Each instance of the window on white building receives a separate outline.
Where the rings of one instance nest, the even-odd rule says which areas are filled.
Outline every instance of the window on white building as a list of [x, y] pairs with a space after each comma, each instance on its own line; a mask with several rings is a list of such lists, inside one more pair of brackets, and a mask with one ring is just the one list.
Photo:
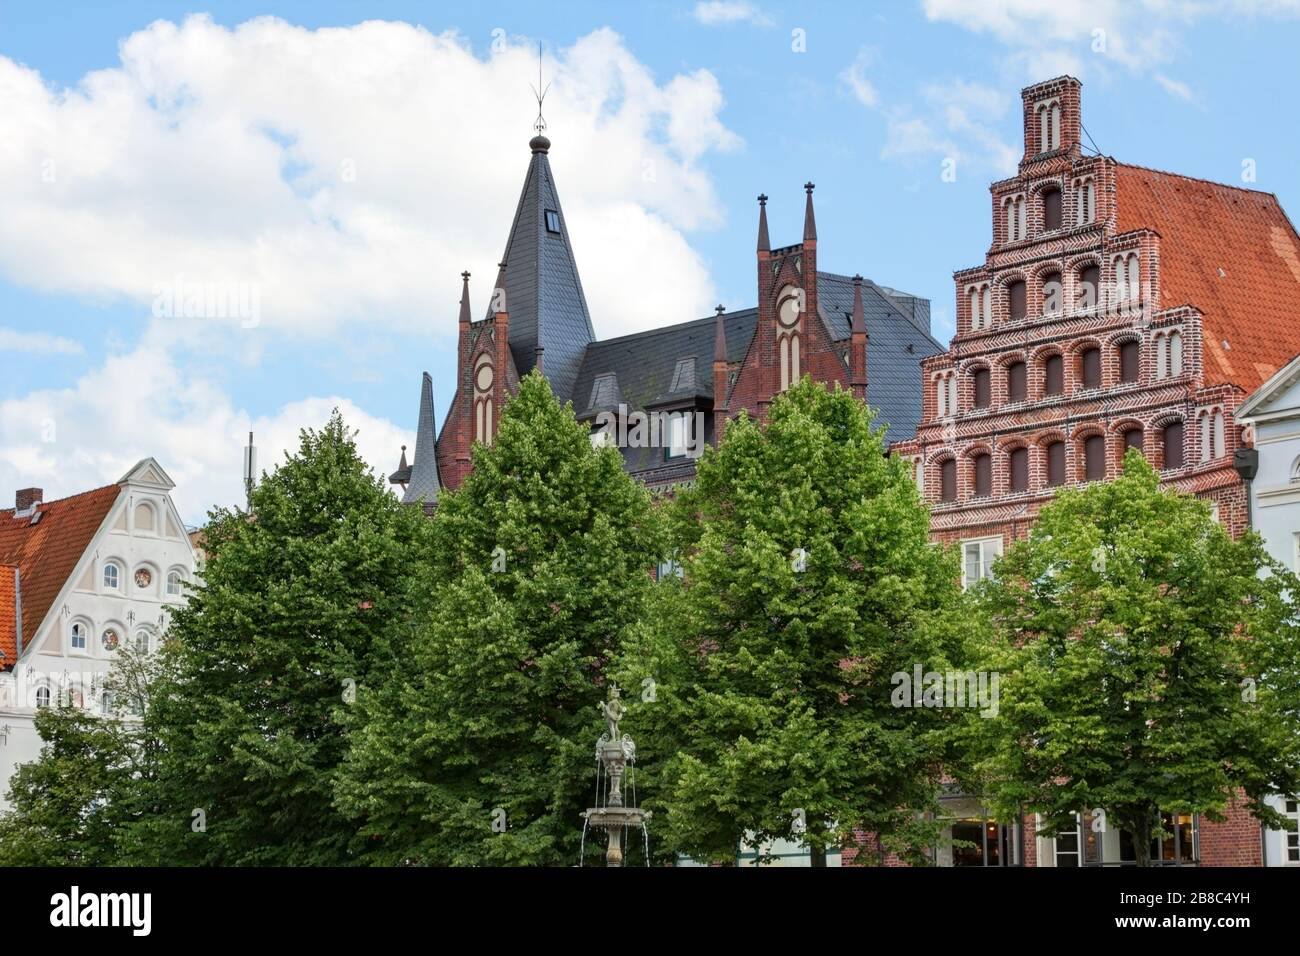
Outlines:
[[978, 581], [992, 577], [992, 567], [995, 561], [1002, 553], [1002, 537], [995, 537], [962, 542], [963, 566], [962, 588], [969, 587]]
[[71, 627], [70, 636], [70, 647], [74, 650], [85, 650], [87, 647], [87, 628], [82, 622], [74, 622]]
[[183, 579], [180, 571], [170, 571], [167, 577], [166, 586], [166, 593], [170, 596], [180, 596], [182, 593], [182, 585]]
[[50, 706], [51, 694], [49, 686], [42, 686], [37, 688], [35, 697], [36, 703], [36, 707], [43, 708]]
[[104, 565], [103, 574], [103, 584], [106, 589], [114, 590], [118, 590], [120, 586], [121, 571], [116, 563], [110, 562]]

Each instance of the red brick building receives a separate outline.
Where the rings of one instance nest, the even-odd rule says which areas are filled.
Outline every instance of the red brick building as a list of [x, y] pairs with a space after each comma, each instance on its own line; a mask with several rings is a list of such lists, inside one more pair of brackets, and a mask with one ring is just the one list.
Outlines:
[[[981, 265], [956, 272], [957, 330], [947, 351], [922, 361], [923, 405], [916, 438], [893, 445], [893, 452], [914, 458], [936, 539], [961, 545], [964, 581], [986, 576], [994, 558], [1013, 540], [1025, 536], [1038, 511], [1060, 486], [1113, 477], [1128, 446], [1139, 447], [1172, 488], [1202, 496], [1215, 504], [1219, 519], [1236, 535], [1246, 524], [1246, 491], [1233, 466], [1233, 452], [1244, 440], [1233, 414], [1240, 402], [1300, 350], [1300, 239], [1274, 195], [1129, 165], [1082, 149], [1080, 81], [1066, 75], [1022, 90], [1025, 146], [1017, 176], [991, 184], [992, 243]], [[1241, 812], [1222, 825], [1201, 823], [1192, 842], [1206, 864], [1259, 863], [1260, 827]], [[1056, 846], [1064, 859], [1083, 861], [1089, 832], [1083, 828], [1074, 840]], [[1027, 827], [1021, 859], [1031, 861], [1034, 849]]]
[[[876, 408], [892, 437], [912, 437], [921, 407], [918, 374], [921, 360], [942, 350], [929, 333], [929, 301], [863, 279], [820, 270], [812, 183], [805, 184], [802, 240], [773, 250], [768, 235], [766, 196], [760, 198], [756, 261], [758, 306], [666, 326], [606, 340], [596, 340], [549, 158], [551, 140], [540, 134], [529, 142], [531, 158], [501, 264], [483, 318], [472, 318], [469, 273], [462, 274], [456, 389], [441, 429], [436, 430], [431, 377], [423, 376], [415, 453], [409, 464], [405, 455], [389, 480], [404, 487], [404, 500], [432, 509], [441, 488], [456, 488], [469, 471], [472, 443], [492, 441], [503, 405], [529, 371], [540, 366], [560, 401], [571, 401], [578, 419], [615, 435], [627, 470], [652, 488], [666, 488], [693, 479], [697, 453], [714, 440], [726, 418], [745, 410], [760, 415], [775, 395], [804, 374], [849, 388]], [[647, 442], [623, 441], [630, 417], [650, 415], [665, 423]]]

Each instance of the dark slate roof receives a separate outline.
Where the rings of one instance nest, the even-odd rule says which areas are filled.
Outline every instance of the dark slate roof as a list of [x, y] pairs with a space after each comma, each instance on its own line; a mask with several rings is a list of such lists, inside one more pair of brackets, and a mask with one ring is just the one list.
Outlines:
[[[573, 391], [574, 411], [579, 418], [594, 416], [599, 411], [616, 409], [621, 400], [636, 410], [668, 403], [683, 397], [697, 396], [713, 398], [712, 364], [714, 359], [714, 315], [706, 318], [592, 343], [588, 348]], [[757, 309], [750, 309], [725, 316], [728, 362], [737, 363], [743, 359], [756, 326]], [[680, 376], [676, 376], [679, 361], [690, 357], [695, 358], [694, 381], [688, 389], [681, 388]], [[605, 376], [612, 375], [617, 387], [613, 387]], [[679, 386], [675, 394], [673, 387], [675, 376]], [[595, 388], [598, 378], [602, 387]], [[549, 378], [549, 352], [547, 358]]]
[[[539, 136], [532, 141], [533, 153], [502, 261], [506, 262], [505, 307], [510, 316], [510, 343], [516, 368], [522, 377], [534, 367], [538, 345], [544, 347], [544, 370], [558, 398], [568, 401], [586, 347], [595, 337], [557, 190], [548, 159], [549, 140]], [[549, 209], [559, 217], [559, 234], [547, 230], [546, 213]]]
[[[638, 410], [693, 396], [713, 399], [714, 321], [712, 317], [596, 342], [589, 345], [572, 393], [575, 413], [580, 418], [593, 418], [598, 412], [615, 409], [621, 401]], [[942, 346], [928, 334], [929, 301], [863, 281], [863, 305], [868, 335], [868, 403], [879, 410], [879, 422], [888, 426], [890, 441], [913, 437], [919, 422], [922, 395], [919, 363], [924, 357], [944, 351]], [[852, 278], [829, 273], [818, 273], [818, 301], [835, 341], [848, 339], [853, 293]], [[738, 363], [744, 358], [757, 324], [757, 309], [748, 309], [725, 315], [728, 363]], [[694, 384], [689, 388], [681, 387], [679, 368], [682, 359], [694, 357]]]
[[420, 406], [414, 454], [407, 479], [408, 483], [402, 502], [408, 504], [423, 502], [427, 504], [436, 503], [441, 486], [438, 468], [435, 438], [435, 418], [431, 376], [426, 371], [423, 375], [420, 402]]
[[[888, 426], [888, 440], [897, 441], [913, 437], [919, 424], [922, 398], [919, 364], [923, 358], [944, 351], [943, 346], [929, 334], [929, 302], [864, 280], [862, 287], [863, 307], [868, 336], [867, 359], [867, 402], [879, 412], [878, 423]], [[853, 286], [851, 277], [818, 272], [818, 302], [836, 341], [848, 339], [853, 302]]]

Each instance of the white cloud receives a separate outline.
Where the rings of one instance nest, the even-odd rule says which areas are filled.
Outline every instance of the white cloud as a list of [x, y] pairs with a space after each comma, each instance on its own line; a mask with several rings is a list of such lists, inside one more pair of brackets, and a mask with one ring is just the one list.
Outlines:
[[703, 0], [695, 5], [692, 15], [699, 22], [706, 25], [717, 25], [741, 22], [748, 22], [754, 25], [766, 27], [773, 25], [772, 18], [746, 0]]
[[1292, 16], [1300, 12], [1300, 0], [1049, 0], [922, 0], [923, 11], [930, 21], [950, 23], [973, 32], [990, 34], [1014, 50], [1010, 60], [1030, 82], [1062, 73], [1083, 74], [1091, 57], [1113, 62], [1139, 74], [1174, 62], [1180, 49], [1179, 31], [1205, 17]]
[[199, 524], [211, 504], [242, 504], [241, 451], [252, 429], [259, 452], [259, 468], [269, 470], [283, 460], [284, 450], [296, 450], [300, 428], [322, 426], [337, 406], [347, 424], [356, 430], [359, 453], [382, 475], [392, 470], [402, 443], [413, 448], [413, 434], [367, 413], [343, 397], [313, 397], [289, 403], [269, 415], [254, 416], [235, 406], [217, 384], [181, 370], [165, 339], [169, 337], [156, 325], [135, 350], [112, 356], [69, 387], [45, 389], [0, 402], [0, 489], [39, 486], [49, 500], [117, 481], [134, 462], [145, 456], [156, 457], [178, 485], [173, 495], [185, 521]]
[[[502, 37], [486, 60], [475, 56], [464, 37], [387, 21], [310, 31], [267, 16], [229, 29], [196, 15], [179, 24], [159, 20], [120, 43], [121, 65], [87, 74], [75, 89], [54, 89], [35, 71], [0, 56], [0, 275], [37, 289], [149, 304], [158, 285], [173, 282], [243, 284], [259, 291], [262, 327], [288, 335], [327, 335], [362, 323], [452, 335], [461, 269], [473, 271], [476, 310], [495, 274], [527, 163], [534, 109], [525, 85], [537, 68], [534, 44]], [[715, 298], [714, 287], [686, 235], [721, 221], [723, 210], [700, 158], [740, 144], [719, 118], [724, 101], [716, 78], [705, 69], [659, 82], [613, 32], [602, 28], [546, 60], [550, 160], [564, 200], [598, 335], [609, 336], [701, 315]], [[629, 247], [652, 249], [664, 273], [675, 277], [653, 300], [624, 294], [644, 276], [645, 263], [627, 254]], [[612, 241], [614, 221], [633, 231]]]
[[877, 107], [879, 101], [878, 93], [866, 73], [874, 58], [873, 52], [864, 46], [859, 51], [855, 59], [840, 75], [841, 81], [849, 88], [860, 103], [871, 108]]
[[45, 355], [59, 354], [72, 355], [82, 354], [84, 350], [82, 345], [76, 341], [42, 332], [26, 332], [0, 327], [0, 352], [16, 352]]
[[1171, 95], [1189, 102], [1194, 100], [1194, 95], [1190, 87], [1186, 83], [1171, 78], [1162, 73], [1158, 73], [1153, 76], [1157, 83]]

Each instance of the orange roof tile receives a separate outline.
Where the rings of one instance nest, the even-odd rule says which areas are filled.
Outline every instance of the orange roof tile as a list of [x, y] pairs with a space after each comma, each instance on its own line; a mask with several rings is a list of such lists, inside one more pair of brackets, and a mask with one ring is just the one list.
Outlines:
[[1205, 384], [1235, 384], [1250, 393], [1300, 351], [1300, 238], [1274, 194], [1220, 184], [1131, 165], [1117, 164], [1117, 230], [1122, 233], [1147, 227], [1161, 234], [1160, 297], [1162, 310], [1191, 304], [1203, 312]]
[[11, 668], [16, 660], [17, 628], [17, 566], [0, 564], [0, 656], [0, 670]]
[[[0, 563], [18, 567], [24, 643], [29, 642], [80, 558], [99, 529], [121, 490], [119, 485], [111, 485], [66, 498], [40, 504], [37, 508], [41, 518], [33, 524], [31, 515], [16, 517], [14, 509], [0, 510]], [[7, 658], [0, 667], [10, 666], [13, 661]], [[0, 642], [4, 632], [0, 622]], [[0, 606], [4, 600], [0, 590]]]

